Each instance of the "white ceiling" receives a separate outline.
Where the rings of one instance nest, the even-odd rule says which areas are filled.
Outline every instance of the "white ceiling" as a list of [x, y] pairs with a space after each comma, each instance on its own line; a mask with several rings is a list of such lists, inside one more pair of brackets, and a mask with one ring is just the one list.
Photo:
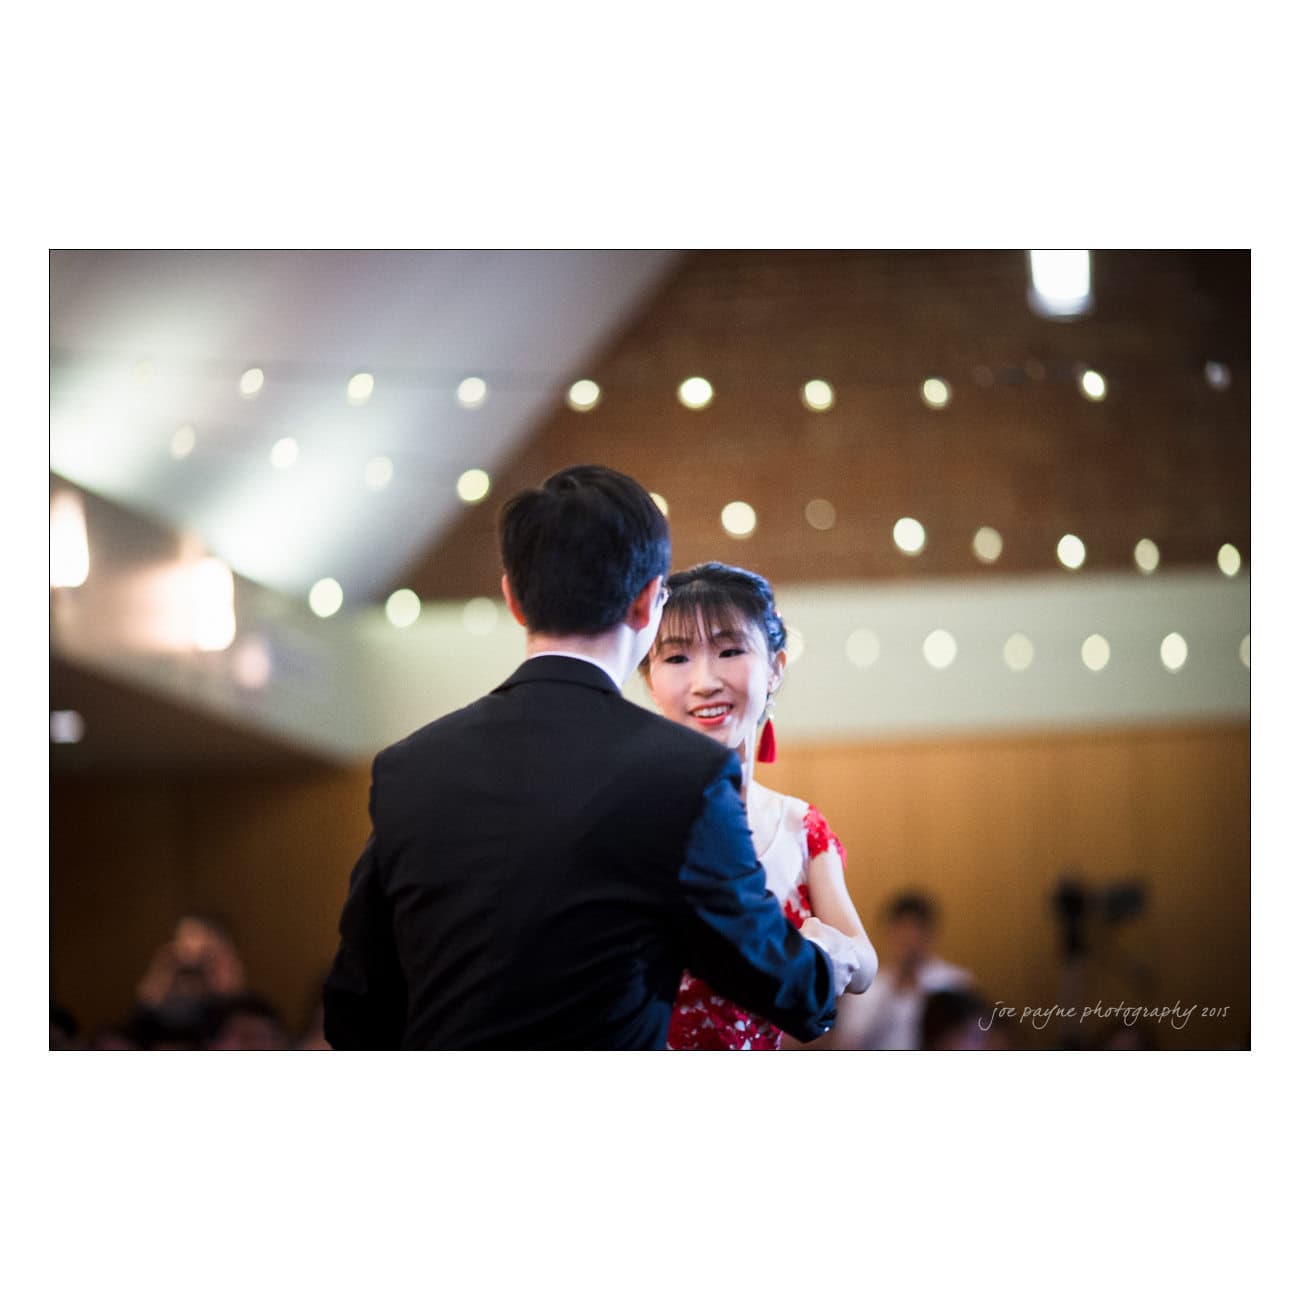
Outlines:
[[[349, 603], [385, 596], [395, 578], [467, 508], [454, 493], [457, 479], [468, 467], [494, 471], [549, 412], [673, 266], [678, 254], [658, 251], [290, 251], [57, 251], [50, 253], [51, 468], [65, 479], [176, 525], [253, 581], [299, 597], [321, 576], [339, 580]], [[469, 375], [486, 380], [489, 396], [478, 410], [461, 409], [455, 389]], [[362, 407], [347, 402], [346, 383], [359, 370], [375, 375], [374, 393]], [[364, 485], [364, 467], [378, 455], [393, 461], [393, 478], [381, 491]], [[300, 456], [290, 469], [272, 467], [270, 448], [285, 436], [297, 440]], [[239, 376], [252, 365], [265, 371], [265, 387], [252, 399], [239, 394]], [[194, 450], [182, 460], [171, 455], [172, 436], [184, 424], [196, 430]]]

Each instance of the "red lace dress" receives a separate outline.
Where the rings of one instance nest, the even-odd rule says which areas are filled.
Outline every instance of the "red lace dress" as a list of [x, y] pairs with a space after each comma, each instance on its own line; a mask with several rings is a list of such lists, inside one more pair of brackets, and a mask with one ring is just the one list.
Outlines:
[[[716, 993], [710, 986], [687, 971], [683, 976], [670, 1021], [667, 1043], [668, 1050], [779, 1050], [782, 1036], [780, 1028]], [[817, 809], [789, 796], [776, 796], [782, 800], [778, 832], [770, 848], [761, 857], [770, 890], [782, 901], [786, 917], [797, 926], [811, 915], [808, 886], [808, 867], [813, 859], [824, 853], [835, 852], [842, 871], [846, 861], [845, 850]]]

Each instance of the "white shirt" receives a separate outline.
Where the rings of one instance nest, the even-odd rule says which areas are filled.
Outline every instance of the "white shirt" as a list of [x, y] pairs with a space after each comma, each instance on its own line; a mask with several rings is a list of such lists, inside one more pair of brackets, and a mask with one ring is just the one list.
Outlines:
[[920, 1048], [922, 1009], [928, 993], [967, 988], [973, 983], [969, 972], [933, 956], [918, 969], [915, 987], [898, 989], [896, 971], [883, 967], [868, 990], [862, 995], [865, 1024], [862, 1044], [864, 1048], [880, 1050], [915, 1050]]

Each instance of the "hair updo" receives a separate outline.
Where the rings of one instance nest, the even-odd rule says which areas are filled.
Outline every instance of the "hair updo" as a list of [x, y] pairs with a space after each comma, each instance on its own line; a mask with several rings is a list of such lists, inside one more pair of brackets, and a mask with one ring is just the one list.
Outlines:
[[758, 632], [771, 658], [786, 647], [787, 629], [776, 607], [771, 586], [763, 576], [741, 568], [716, 562], [707, 562], [670, 575], [667, 582], [668, 596], [655, 646], [640, 667], [645, 674], [664, 637], [683, 637], [694, 642], [701, 622], [711, 644], [723, 637], [749, 639], [754, 631]]

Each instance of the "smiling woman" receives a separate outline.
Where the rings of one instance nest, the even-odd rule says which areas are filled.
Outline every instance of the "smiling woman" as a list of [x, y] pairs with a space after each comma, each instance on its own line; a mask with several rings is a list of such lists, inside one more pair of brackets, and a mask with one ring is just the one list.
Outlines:
[[[829, 1046], [852, 1046], [857, 998], [873, 979], [878, 961], [844, 883], [844, 849], [814, 806], [756, 783], [753, 777], [755, 763], [775, 760], [775, 744], [771, 719], [772, 699], [785, 677], [787, 632], [766, 579], [742, 569], [712, 562], [670, 576], [669, 596], [656, 641], [641, 668], [652, 698], [666, 718], [709, 736], [736, 752], [741, 762], [744, 798], [756, 850], [772, 893], [782, 902], [788, 920], [811, 936], [821, 921], [858, 940], [863, 966], [839, 1004], [839, 1030], [817, 1042]], [[798, 1046], [774, 1026], [727, 999], [687, 972], [679, 990], [668, 1035], [669, 1049], [754, 1050]]]

